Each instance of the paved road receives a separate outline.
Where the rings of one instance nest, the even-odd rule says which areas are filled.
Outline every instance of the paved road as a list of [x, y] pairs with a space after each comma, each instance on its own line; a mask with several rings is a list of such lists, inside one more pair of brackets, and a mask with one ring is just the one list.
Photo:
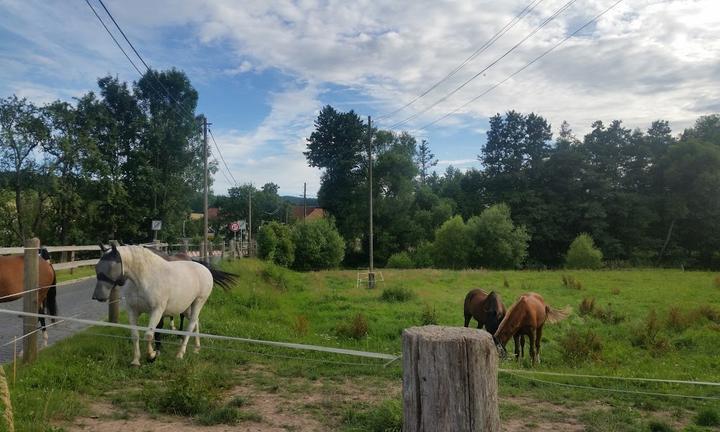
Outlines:
[[[75, 315], [79, 318], [98, 320], [107, 320], [108, 308], [107, 303], [101, 303], [91, 299], [96, 280], [92, 278], [67, 285], [57, 287], [58, 315], [71, 317]], [[0, 314], [0, 363], [12, 362], [13, 354], [13, 346], [12, 341], [14, 337], [22, 335], [22, 319], [12, 315]], [[64, 322], [48, 328], [49, 345], [67, 337], [78, 331], [87, 327], [86, 325], [77, 323]], [[0, 303], [0, 308], [21, 311], [23, 307], [22, 298], [16, 301], [5, 303]], [[18, 342], [18, 354], [22, 348], [22, 343]], [[42, 337], [40, 333], [38, 339], [42, 342]]]

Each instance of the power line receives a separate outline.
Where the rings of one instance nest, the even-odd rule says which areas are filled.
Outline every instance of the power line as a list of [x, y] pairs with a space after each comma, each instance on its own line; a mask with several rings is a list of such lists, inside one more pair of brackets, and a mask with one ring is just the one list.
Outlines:
[[208, 131], [221, 159], [231, 178], [233, 179], [233, 183], [234, 183], [236, 187], [239, 187], [237, 182], [233, 175], [231, 170], [226, 162], [224, 157], [215, 139], [211, 129], [208, 129]]
[[132, 65], [137, 72], [142, 76], [143, 74], [124, 49], [106, 25], [95, 9], [88, 0], [85, 0], [86, 4], [88, 5], [95, 15], [117, 46], [125, 56]]
[[550, 53], [591, 24], [596, 21], [624, 0], [617, 0], [616, 2], [597, 15], [566, 37], [547, 50], [513, 73], [501, 81], [497, 83], [479, 95], [439, 118], [421, 127], [419, 130], [427, 129], [429, 127], [443, 120], [479, 99], [520, 73], [542, 58]]
[[502, 28], [479, 48], [457, 66], [453, 70], [422, 93], [401, 107], [389, 113], [378, 116], [376, 120], [381, 120], [390, 117], [415, 103], [418, 100], [425, 96], [440, 85], [451, 78], [465, 66], [486, 50], [527, 15], [531, 13], [534, 8], [545, 0], [533, 0]]
[[420, 116], [446, 100], [466, 86], [472, 81], [494, 66], [519, 47], [540, 30], [575, 3], [578, 0], [570, 0], [557, 10], [532, 31], [503, 54], [484, 68], [447, 94], [434, 102], [424, 109], [408, 117], [401, 121], [395, 123], [388, 128], [393, 129], [406, 123]]

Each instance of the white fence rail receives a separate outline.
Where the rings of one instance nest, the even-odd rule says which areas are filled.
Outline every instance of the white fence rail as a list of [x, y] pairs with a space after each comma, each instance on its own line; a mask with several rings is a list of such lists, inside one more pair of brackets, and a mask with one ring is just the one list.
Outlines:
[[[99, 245], [70, 245], [68, 246], [42, 246], [50, 253], [70, 253], [67, 257], [68, 261], [62, 262], [54, 262], [53, 266], [56, 270], [71, 269], [86, 266], [90, 266], [94, 265], [98, 262], [99, 258], [94, 259], [78, 260], [74, 260], [75, 252], [89, 252], [101, 250]], [[0, 255], [19, 255], [24, 253], [25, 248], [21, 247], [0, 247]], [[163, 249], [169, 247], [168, 243], [144, 243], [143, 246], [154, 247]]]

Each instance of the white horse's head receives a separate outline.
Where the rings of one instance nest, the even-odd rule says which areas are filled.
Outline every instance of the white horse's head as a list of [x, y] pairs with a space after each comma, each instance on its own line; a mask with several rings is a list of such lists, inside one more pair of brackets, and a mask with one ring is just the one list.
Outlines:
[[110, 249], [106, 248], [104, 245], [100, 244], [103, 255], [95, 266], [96, 271], [97, 283], [92, 298], [101, 302], [104, 302], [108, 300], [112, 289], [117, 286], [122, 286], [125, 282], [125, 278], [121, 256], [115, 244], [112, 244]]

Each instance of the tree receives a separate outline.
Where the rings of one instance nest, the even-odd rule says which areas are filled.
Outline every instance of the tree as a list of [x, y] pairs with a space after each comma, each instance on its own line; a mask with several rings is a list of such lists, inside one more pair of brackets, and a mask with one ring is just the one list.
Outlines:
[[595, 247], [594, 241], [590, 235], [584, 233], [577, 236], [570, 246], [567, 253], [565, 264], [567, 268], [576, 269], [596, 269], [602, 266], [603, 255], [601, 251]]
[[529, 236], [524, 227], [514, 225], [510, 216], [510, 208], [504, 204], [497, 204], [483, 211], [480, 215], [470, 218], [467, 223], [467, 228], [473, 243], [473, 248], [469, 258], [470, 267], [509, 268], [517, 268], [522, 264], [527, 254]]
[[415, 162], [418, 168], [420, 176], [420, 183], [424, 185], [426, 182], [426, 178], [428, 175], [428, 171], [433, 167], [437, 165], [438, 161], [435, 156], [431, 151], [429, 146], [428, 141], [423, 139], [418, 147], [417, 152], [415, 158]]
[[259, 228], [257, 237], [258, 247], [258, 253], [260, 258], [268, 260], [280, 265], [288, 267], [293, 264], [295, 257], [295, 246], [292, 239], [292, 230], [286, 225], [273, 221], [264, 224]]
[[344, 241], [332, 222], [326, 219], [320, 219], [318, 220], [298, 223], [294, 225], [293, 232], [293, 241], [295, 245], [295, 259], [293, 267], [298, 270], [318, 270], [338, 267], [343, 258], [345, 247]]
[[473, 246], [469, 231], [461, 216], [455, 216], [444, 223], [435, 233], [435, 240], [433, 244], [434, 262], [435, 266], [441, 268], [461, 269], [469, 267], [469, 259]]

